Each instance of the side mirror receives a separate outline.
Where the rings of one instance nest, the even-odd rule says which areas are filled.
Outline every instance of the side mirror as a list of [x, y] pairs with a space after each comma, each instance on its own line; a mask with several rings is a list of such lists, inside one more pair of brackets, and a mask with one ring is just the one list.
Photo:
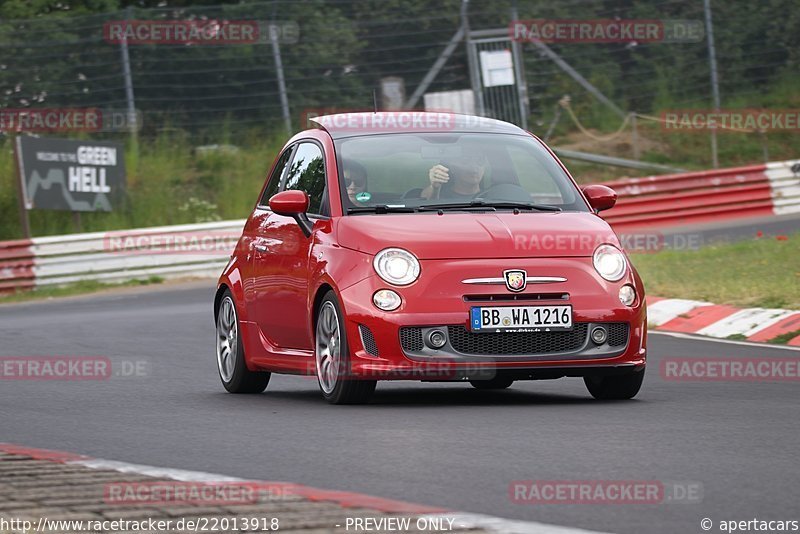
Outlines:
[[291, 217], [297, 222], [306, 237], [311, 235], [312, 225], [306, 214], [309, 206], [309, 198], [306, 192], [298, 190], [286, 190], [276, 194], [269, 199], [269, 206], [272, 211], [279, 215]]
[[599, 212], [605, 210], [612, 208], [615, 204], [617, 199], [617, 195], [615, 191], [607, 186], [599, 185], [590, 185], [583, 188], [582, 190], [592, 208]]

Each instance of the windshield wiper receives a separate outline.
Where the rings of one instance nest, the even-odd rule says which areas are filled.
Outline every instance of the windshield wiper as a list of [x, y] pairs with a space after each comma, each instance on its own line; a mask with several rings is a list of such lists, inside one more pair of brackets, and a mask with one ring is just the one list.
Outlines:
[[560, 207], [552, 205], [542, 204], [527, 202], [501, 201], [488, 201], [478, 198], [469, 202], [440, 204], [436, 205], [424, 205], [419, 208], [420, 211], [452, 210], [478, 210], [483, 209], [487, 210], [506, 209], [535, 210], [537, 211], [558, 212], [563, 211]]
[[403, 206], [382, 204], [380, 205], [357, 207], [351, 207], [347, 209], [347, 213], [375, 213], [379, 214], [392, 213], [412, 213], [416, 211], [416, 208]]

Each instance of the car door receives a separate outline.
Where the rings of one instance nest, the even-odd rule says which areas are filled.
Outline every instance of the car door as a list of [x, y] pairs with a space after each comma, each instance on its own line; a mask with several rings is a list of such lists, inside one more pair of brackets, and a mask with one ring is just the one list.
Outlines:
[[[254, 260], [257, 264], [256, 291], [256, 319], [262, 332], [270, 342], [278, 348], [311, 350], [312, 342], [308, 333], [310, 312], [308, 308], [309, 262], [314, 236], [306, 237], [294, 219], [270, 212], [255, 246]], [[327, 199], [325, 165], [322, 146], [312, 141], [302, 141], [297, 145], [279, 190], [304, 190], [310, 197], [308, 216], [315, 224], [321, 218], [327, 218]]]
[[256, 261], [259, 256], [263, 260], [263, 253], [267, 250], [266, 246], [269, 242], [269, 231], [268, 226], [270, 211], [268, 205], [269, 199], [278, 192], [296, 145], [292, 145], [286, 148], [277, 160], [267, 180], [260, 198], [243, 231], [243, 239], [240, 245], [247, 253], [247, 260], [243, 270], [243, 284], [245, 303], [250, 321], [257, 322], [257, 308], [256, 304], [259, 299], [259, 281], [263, 282], [268, 279], [270, 272], [270, 266], [268, 262]]

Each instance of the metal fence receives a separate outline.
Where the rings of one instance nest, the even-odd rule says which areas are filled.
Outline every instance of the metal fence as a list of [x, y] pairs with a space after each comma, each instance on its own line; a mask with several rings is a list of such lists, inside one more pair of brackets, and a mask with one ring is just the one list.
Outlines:
[[[287, 108], [290, 129], [298, 130], [307, 109], [371, 109], [382, 77], [400, 78], [400, 92], [406, 101], [424, 83], [427, 92], [470, 89], [476, 82], [465, 43], [456, 39], [440, 69], [433, 68], [466, 21], [472, 33], [508, 28], [512, 20], [612, 20], [617, 19], [684, 20], [707, 29], [703, 2], [696, 0], [643, 0], [638, 2], [534, 1], [455, 0], [403, 1], [280, 0], [197, 7], [132, 8], [99, 14], [60, 13], [26, 20], [0, 20], [0, 109], [79, 107], [125, 110], [131, 105], [140, 113], [142, 137], [180, 131], [201, 140], [284, 129]], [[543, 48], [541, 44], [492, 42], [492, 48], [519, 47], [521, 92], [511, 96], [521, 103], [515, 112], [501, 111], [485, 106], [486, 114], [497, 113], [522, 124], [529, 117], [531, 130], [544, 133], [560, 113], [559, 100], [568, 93], [579, 116], [590, 123], [629, 112], [655, 112], [664, 108], [713, 107], [709, 44], [704, 32], [699, 41], [553, 42]], [[723, 104], [754, 107], [775, 105], [770, 90], [793, 76], [800, 54], [800, 20], [793, 0], [775, 0], [767, 4], [734, 0], [711, 6], [719, 91]], [[213, 45], [184, 42], [119, 43], [109, 33], [109, 24], [121, 21], [167, 21], [171, 20], [224, 25], [231, 21], [253, 21], [260, 24], [260, 39], [222, 42]]]

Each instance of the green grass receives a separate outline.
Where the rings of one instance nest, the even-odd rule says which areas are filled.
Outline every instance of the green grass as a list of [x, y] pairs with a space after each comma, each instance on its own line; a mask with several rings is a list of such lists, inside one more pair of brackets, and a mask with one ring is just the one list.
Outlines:
[[796, 330], [794, 331], [785, 333], [768, 340], [768, 343], [775, 344], [785, 344], [787, 343], [796, 337], [800, 336], [800, 330]]
[[[126, 151], [127, 197], [113, 212], [81, 213], [81, 231], [88, 232], [244, 218], [248, 216], [274, 158], [285, 140], [285, 136], [255, 134], [247, 136], [237, 153], [216, 152], [198, 155], [186, 136], [173, 133], [162, 135], [154, 140], [140, 142], [138, 147], [128, 146]], [[16, 177], [10, 139], [0, 143], [0, 223], [0, 240], [18, 239], [22, 237], [18, 211]], [[76, 231], [70, 212], [31, 210], [29, 216], [33, 236], [58, 235]]]
[[145, 279], [140, 279], [132, 280], [120, 283], [106, 283], [90, 280], [82, 281], [67, 285], [48, 287], [44, 287], [29, 291], [23, 291], [0, 295], [0, 304], [24, 302], [52, 298], [72, 296], [97, 292], [109, 289], [124, 287], [141, 286], [159, 284], [163, 282], [163, 278], [156, 276], [152, 276]]
[[715, 303], [749, 307], [800, 309], [800, 232], [782, 240], [767, 238], [753, 239], [736, 243], [711, 245], [695, 250], [680, 251], [672, 250], [651, 254], [641, 253], [631, 254], [632, 261], [642, 277], [648, 294], [663, 297], [703, 300]]

